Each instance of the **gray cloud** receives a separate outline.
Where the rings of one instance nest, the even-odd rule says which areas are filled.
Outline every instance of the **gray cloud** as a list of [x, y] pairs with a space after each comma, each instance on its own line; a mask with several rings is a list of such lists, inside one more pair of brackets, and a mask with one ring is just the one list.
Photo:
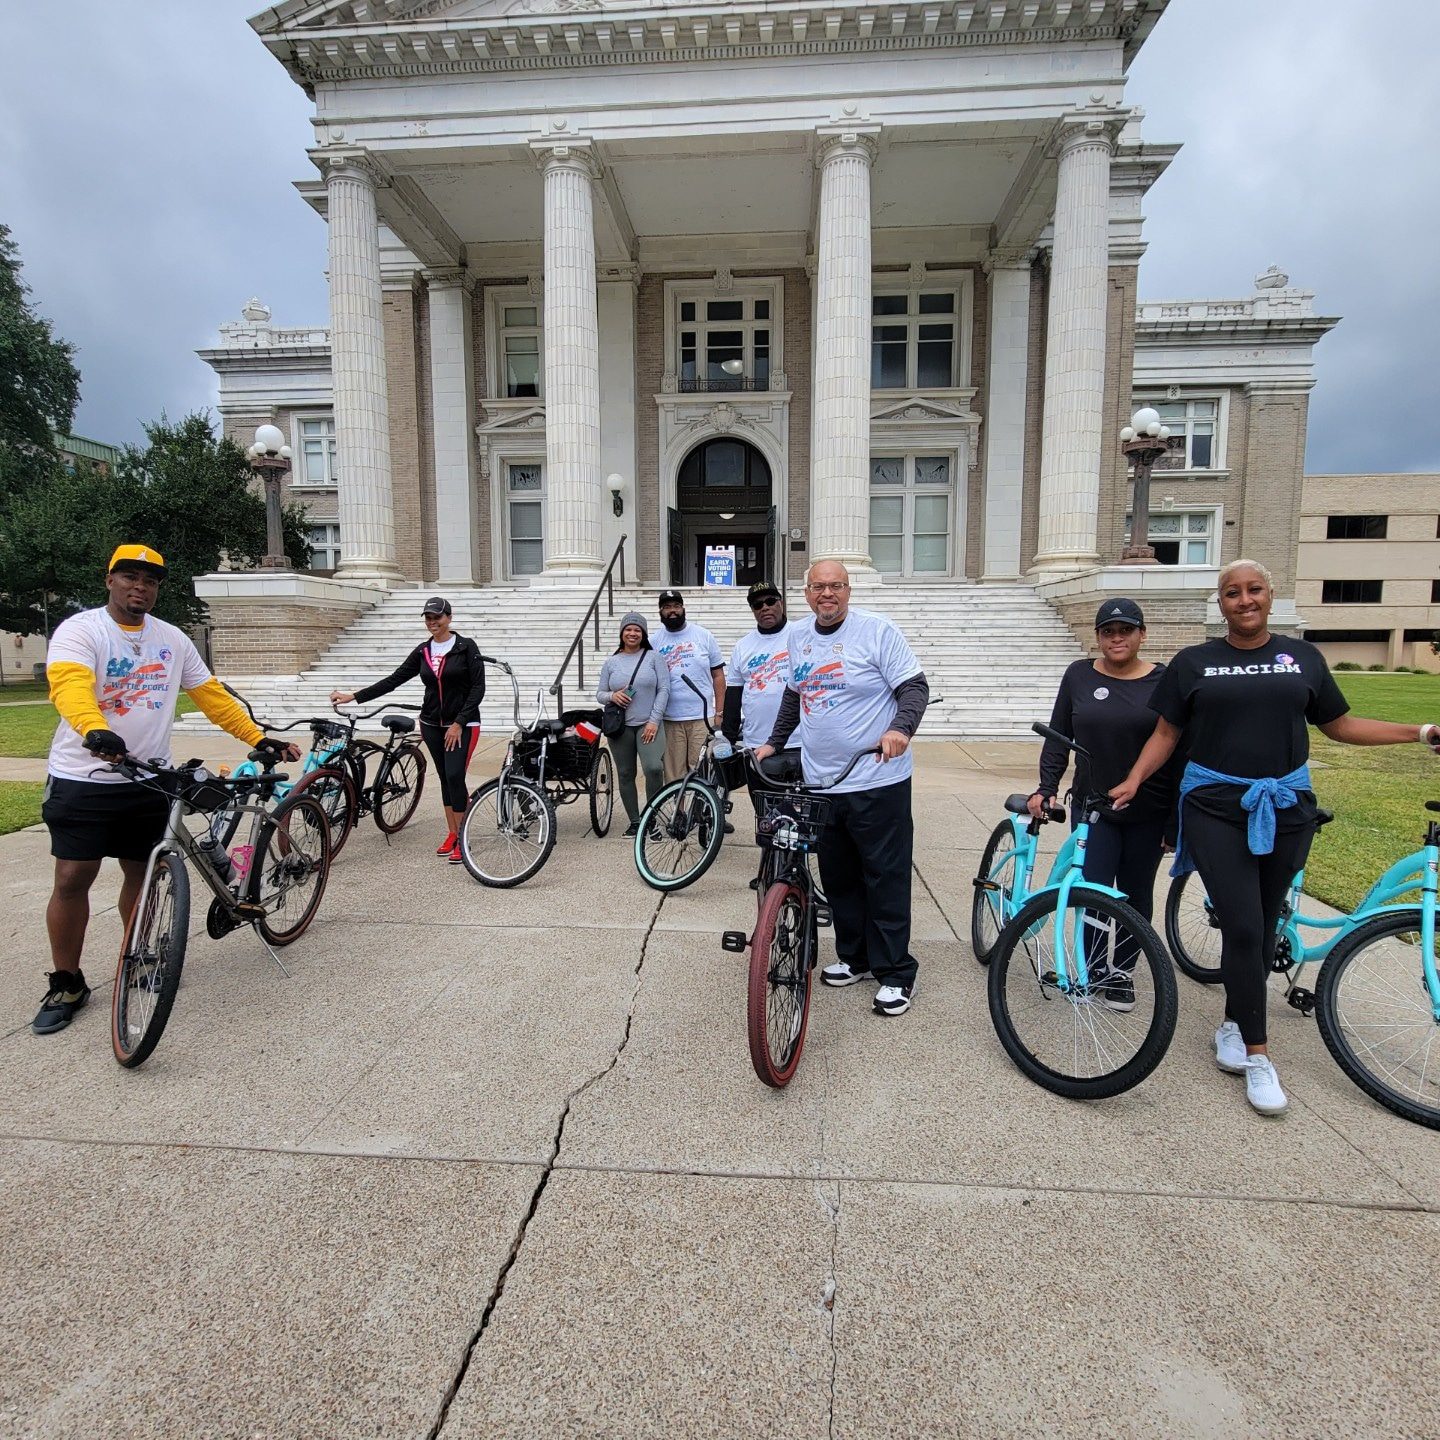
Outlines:
[[[0, 20], [7, 54], [62, 57], [59, 63], [10, 65], [0, 97], [0, 218], [14, 230], [38, 306], [80, 350], [84, 392], [76, 429], [101, 440], [136, 440], [143, 420], [212, 403], [213, 375], [192, 355], [252, 292], [262, 295], [282, 324], [325, 321], [325, 227], [294, 194], [290, 182], [309, 174], [310, 105], [244, 23], [256, 0], [60, 0], [24, 5], [11, 1]], [[1174, 0], [1133, 69], [1128, 99], [1146, 108], [1146, 138], [1186, 145], [1149, 199], [1141, 295], [1152, 298], [1248, 295], [1254, 274], [1275, 261], [1344, 323], [1317, 348], [1319, 383], [1311, 401], [1310, 470], [1440, 470], [1440, 434], [1431, 421], [1440, 344], [1440, 192], [1428, 139], [1440, 131], [1440, 7], [1427, 0], [1395, 0], [1383, 10], [1290, 0]]]

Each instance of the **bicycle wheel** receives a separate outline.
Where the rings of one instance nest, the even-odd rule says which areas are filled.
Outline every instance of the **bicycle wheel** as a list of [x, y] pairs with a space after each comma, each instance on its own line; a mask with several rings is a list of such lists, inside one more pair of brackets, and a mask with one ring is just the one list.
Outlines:
[[111, 1039], [115, 1059], [128, 1069], [139, 1065], [151, 1054], [163, 1034], [177, 991], [187, 946], [190, 900], [188, 877], [183, 856], [167, 852], [157, 856], [144, 893], [140, 896], [125, 932], [112, 994]]
[[667, 892], [685, 888], [703, 875], [717, 856], [723, 840], [724, 811], [717, 792], [700, 782], [682, 778], [664, 787], [642, 814], [634, 845], [635, 864], [642, 879], [654, 889]]
[[1316, 1012], [1321, 1036], [1339, 1066], [1357, 1086], [1383, 1105], [1414, 1123], [1440, 1130], [1440, 1027], [1433, 1013], [1422, 973], [1421, 912], [1418, 908], [1375, 917], [1338, 943], [1322, 964], [1316, 990]]
[[608, 832], [613, 817], [615, 786], [614, 765], [608, 747], [599, 745], [593, 760], [589, 782], [589, 800], [592, 829], [597, 837], [604, 837]]
[[1031, 898], [1003, 930], [992, 953], [988, 981], [989, 1009], [996, 1032], [1010, 1057], [1027, 1076], [1046, 1089], [1068, 1098], [1100, 1098], [1119, 1094], [1141, 1082], [1163, 1058], [1174, 1032], [1179, 1005], [1172, 963], [1152, 928], [1132, 907], [1104, 893], [1077, 884], [1062, 919], [1068, 975], [1076, 974], [1078, 946], [1084, 944], [1090, 983], [1063, 990], [1057, 975], [1055, 949], [1057, 891], [1047, 890]]
[[291, 795], [309, 794], [319, 802], [326, 813], [330, 824], [330, 857], [332, 862], [340, 852], [358, 820], [358, 798], [350, 775], [336, 765], [318, 768], [303, 777], [293, 788]]
[[1189, 978], [1203, 984], [1218, 984], [1221, 980], [1221, 932], [1215, 912], [1198, 871], [1172, 879], [1167, 896], [1164, 921], [1167, 944], [1176, 964]]
[[499, 777], [487, 781], [473, 793], [462, 820], [458, 840], [462, 861], [472, 877], [492, 888], [511, 888], [533, 877], [546, 864], [555, 846], [557, 829], [554, 805], [536, 785], [512, 775], [506, 779], [502, 794]]
[[779, 1089], [788, 1084], [798, 1065], [804, 1043], [810, 1009], [812, 968], [807, 960], [805, 938], [811, 911], [806, 893], [794, 884], [779, 882], [770, 886], [762, 902], [751, 944], [747, 1001], [747, 1032], [751, 1060], [757, 1076], [767, 1085]]
[[972, 903], [971, 934], [972, 951], [980, 965], [987, 965], [998, 937], [1012, 911], [1015, 888], [1018, 879], [1014, 857], [1016, 849], [1014, 829], [1008, 820], [997, 825], [988, 840], [977, 871]]
[[248, 899], [263, 906], [265, 913], [254, 922], [263, 938], [273, 946], [286, 946], [300, 937], [312, 921], [326, 889], [331, 852], [329, 818], [320, 802], [311, 795], [295, 793], [282, 802], [265, 821], [252, 863]]
[[378, 829], [387, 834], [395, 834], [408, 823], [419, 804], [426, 772], [426, 759], [417, 746], [405, 745], [394, 752], [382, 765], [376, 779], [374, 816]]

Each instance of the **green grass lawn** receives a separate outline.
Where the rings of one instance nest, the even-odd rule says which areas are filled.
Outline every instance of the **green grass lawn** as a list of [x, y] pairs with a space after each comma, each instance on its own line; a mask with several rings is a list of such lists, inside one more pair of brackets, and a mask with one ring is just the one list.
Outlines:
[[[1307, 892], [1328, 903], [1347, 910], [1357, 903], [1378, 873], [1421, 844], [1428, 815], [1422, 807], [1426, 799], [1440, 800], [1440, 762], [1417, 744], [1380, 747], [1340, 746], [1312, 730], [1313, 774], [1319, 803], [1335, 812], [1336, 820], [1317, 837], [1307, 867]], [[1410, 723], [1440, 723], [1440, 676], [1343, 673], [1335, 676], [1355, 714]]]
[[[47, 702], [9, 706], [0, 705], [0, 757], [45, 759], [58, 721], [56, 710]], [[196, 708], [188, 696], [182, 695], [177, 706], [177, 716], [189, 713]]]
[[0, 836], [39, 823], [43, 782], [19, 781], [0, 781]]

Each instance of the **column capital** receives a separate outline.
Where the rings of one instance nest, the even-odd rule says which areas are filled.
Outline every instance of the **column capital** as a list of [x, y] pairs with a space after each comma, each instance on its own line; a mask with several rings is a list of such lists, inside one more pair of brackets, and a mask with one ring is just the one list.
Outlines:
[[424, 268], [420, 272], [430, 290], [459, 289], [468, 294], [473, 294], [476, 284], [475, 279], [465, 267], [442, 267], [438, 268]]
[[544, 173], [560, 170], [573, 170], [593, 181], [599, 178], [600, 168], [593, 151], [593, 142], [589, 137], [578, 135], [560, 127], [565, 122], [552, 122], [551, 129], [542, 137], [531, 138], [529, 145], [537, 166]]
[[816, 127], [818, 164], [823, 165], [835, 159], [849, 156], [863, 159], [869, 164], [874, 160], [882, 127], [861, 110], [857, 102], [849, 101], [842, 106], [840, 112], [827, 123]]
[[373, 188], [385, 183], [386, 178], [374, 156], [363, 147], [333, 144], [310, 149], [308, 154], [327, 181], [334, 179], [352, 179], [365, 183]]
[[1029, 270], [1032, 266], [1037, 253], [1034, 244], [996, 246], [987, 253], [982, 262], [983, 272], [988, 276], [998, 269], [1006, 269]]
[[641, 266], [635, 262], [597, 262], [597, 283], [628, 283], [634, 285], [639, 283], [642, 273]]
[[1107, 154], [1112, 154], [1119, 135], [1132, 113], [1128, 108], [1095, 104], [1062, 113], [1056, 124], [1046, 153], [1053, 157], [1062, 157], [1080, 148], [1091, 147], [1103, 148]]

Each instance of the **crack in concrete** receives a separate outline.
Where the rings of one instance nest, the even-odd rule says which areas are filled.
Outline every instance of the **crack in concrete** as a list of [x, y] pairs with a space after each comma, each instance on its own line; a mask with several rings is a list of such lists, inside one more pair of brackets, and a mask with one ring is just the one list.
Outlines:
[[964, 943], [946, 911], [916, 863], [912, 859], [912, 868], [916, 877], [929, 897], [957, 943]]
[[817, 1187], [817, 1192], [829, 1216], [831, 1224], [831, 1240], [828, 1275], [822, 1300], [823, 1306], [828, 1313], [828, 1339], [830, 1350], [829, 1396], [827, 1418], [827, 1433], [830, 1440], [834, 1440], [835, 1426], [835, 1405], [838, 1364], [835, 1314], [838, 1298], [837, 1254], [838, 1248], [838, 1230], [841, 1208], [841, 1182], [835, 1181], [833, 1202], [823, 1186]]
[[550, 1152], [543, 1165], [526, 1210], [521, 1219], [476, 1327], [469, 1340], [455, 1374], [442, 1400], [439, 1413], [427, 1436], [427, 1440], [437, 1440], [447, 1421], [452, 1405], [465, 1379], [476, 1351], [489, 1327], [504, 1292], [509, 1275], [517, 1262], [528, 1232], [557, 1163], [566, 1127], [576, 1101], [614, 1070], [631, 1037], [635, 1008], [640, 990], [648, 947], [666, 897], [662, 894], [644, 934], [633, 971], [635, 982], [628, 1005], [622, 1035], [607, 1063], [567, 1095], [561, 1109], [552, 1139]]

